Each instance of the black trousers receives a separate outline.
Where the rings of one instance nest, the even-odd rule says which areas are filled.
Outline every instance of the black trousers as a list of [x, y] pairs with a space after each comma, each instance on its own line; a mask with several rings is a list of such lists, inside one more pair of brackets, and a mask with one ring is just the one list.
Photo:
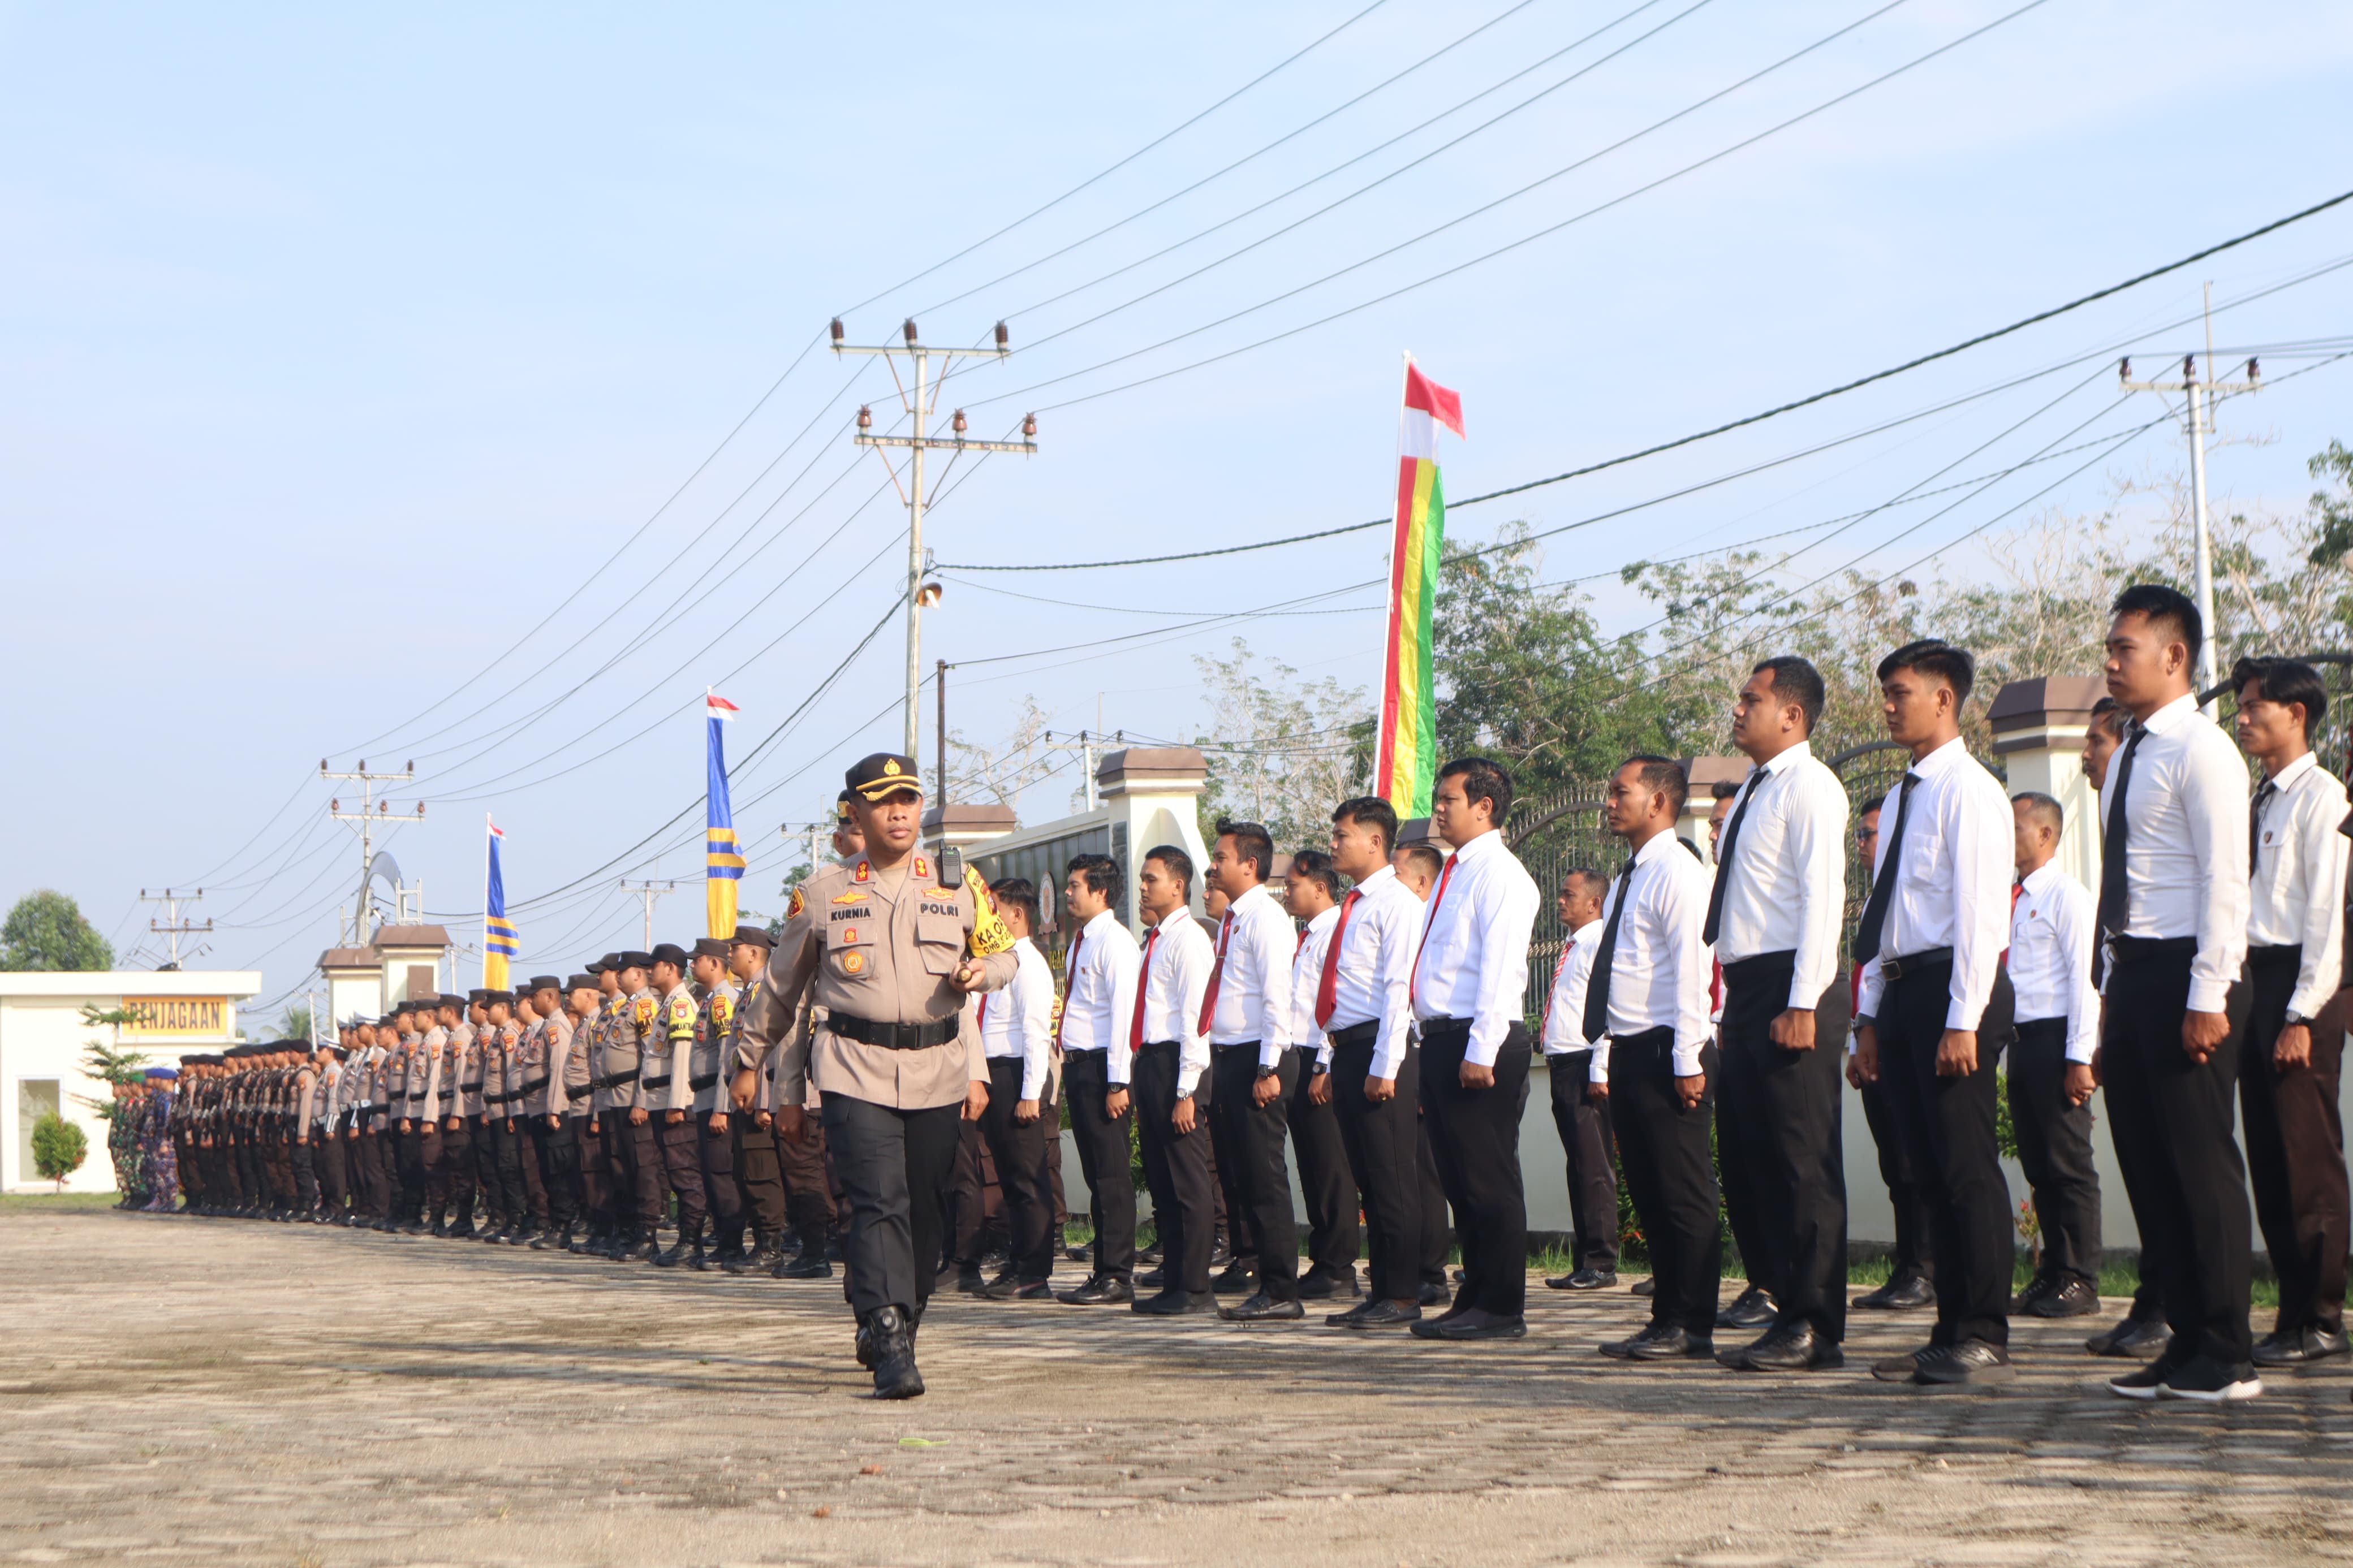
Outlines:
[[1040, 1114], [1026, 1125], [1014, 1119], [1022, 1084], [1024, 1062], [1018, 1056], [987, 1058], [990, 1079], [989, 1101], [979, 1126], [993, 1156], [1008, 1231], [1009, 1262], [1018, 1279], [1025, 1283], [1050, 1279], [1053, 1266], [1053, 1203], [1047, 1160], [1048, 1116], [1053, 1107], [1041, 1097]]
[[[1795, 969], [1795, 952], [1757, 955], [1725, 966], [1716, 1129], [1725, 1191], [1746, 1193], [1754, 1207], [1754, 1238], [1741, 1243], [1750, 1281], [1772, 1290], [1785, 1324], [1809, 1323], [1830, 1342], [1842, 1342], [1845, 1325], [1848, 1225], [1842, 1135], [1842, 1053], [1820, 1026], [1826, 995], [1816, 1000], [1817, 1044], [1810, 1050], [1788, 1050], [1772, 1043], [1769, 1026], [1788, 1006]], [[1843, 982], [1833, 981], [1831, 990], [1842, 993]]]
[[551, 1127], [545, 1115], [529, 1117], [530, 1134], [535, 1147], [548, 1205], [548, 1223], [553, 1229], [561, 1230], [577, 1224], [583, 1206], [579, 1135], [585, 1124], [581, 1119], [559, 1116], [557, 1125]]
[[714, 1237], [723, 1247], [739, 1246], [743, 1223], [744, 1199], [737, 1175], [733, 1123], [742, 1118], [731, 1112], [728, 1130], [715, 1132], [709, 1128], [712, 1110], [691, 1110], [688, 1119], [696, 1131], [698, 1164], [706, 1205], [712, 1222]]
[[1213, 1047], [1213, 1072], [1217, 1081], [1209, 1113], [1219, 1178], [1227, 1186], [1229, 1221], [1236, 1257], [1255, 1257], [1261, 1292], [1278, 1301], [1295, 1298], [1298, 1274], [1297, 1221], [1285, 1155], [1288, 1098], [1298, 1086], [1299, 1052], [1282, 1051], [1277, 1069], [1278, 1094], [1265, 1105], [1257, 1105], [1253, 1092], [1259, 1068], [1260, 1045], [1253, 1042]]
[[1723, 1254], [1718, 1182], [1709, 1143], [1721, 1077], [1719, 1054], [1713, 1045], [1703, 1048], [1698, 1065], [1707, 1082], [1699, 1105], [1685, 1107], [1675, 1087], [1672, 1029], [1660, 1027], [1612, 1041], [1609, 1071], [1611, 1112], [1627, 1184], [1648, 1247], [1655, 1283], [1650, 1323], [1656, 1329], [1681, 1328], [1694, 1338], [1712, 1339], [1721, 1281]]
[[2111, 1132], [2140, 1236], [2158, 1241], [2142, 1256], [2145, 1277], [2156, 1252], [2157, 1288], [2173, 1337], [2167, 1354], [2179, 1361], [2202, 1354], [2236, 1367], [2250, 1364], [2251, 1216], [2245, 1193], [2246, 1173], [2233, 1132], [2232, 1097], [2250, 998], [2246, 984], [2234, 984], [2225, 1004], [2230, 1030], [2205, 1065], [2195, 1064], [2181, 1044], [2195, 939], [2156, 941], [2116, 938], [2106, 984], [2102, 1058]]
[[1093, 1273], [1099, 1277], [1132, 1277], [1135, 1251], [1136, 1202], [1130, 1157], [1134, 1110], [1113, 1120], [1106, 1114], [1105, 1102], [1110, 1087], [1105, 1050], [1068, 1052], [1063, 1064], [1071, 1127], [1090, 1197], [1090, 1217], [1093, 1230]]
[[628, 1107], [616, 1105], [597, 1113], [610, 1187], [608, 1201], [614, 1227], [635, 1239], [651, 1239], [663, 1214], [662, 1160], [652, 1111], [644, 1123], [632, 1123]]
[[306, 1215], [318, 1210], [320, 1194], [314, 1144], [308, 1142], [297, 1142], [290, 1146], [290, 1163], [295, 1178], [297, 1212]]
[[1437, 1172], [1458, 1233], [1465, 1278], [1455, 1310], [1482, 1310], [1504, 1319], [1524, 1315], [1526, 1256], [1525, 1197], [1518, 1154], [1518, 1135], [1527, 1094], [1533, 1046], [1524, 1023], [1512, 1024], [1497, 1053], [1492, 1088], [1468, 1089], [1459, 1079], [1469, 1035], [1468, 1024], [1440, 1019], [1421, 1026], [1422, 1070], [1420, 1094]]
[[[464, 1119], [471, 1142], [470, 1177], [473, 1184], [472, 1200], [460, 1206], [460, 1219], [470, 1220], [478, 1208], [481, 1214], [486, 1230], [519, 1220], [521, 1213], [508, 1209], [501, 1169], [501, 1140], [505, 1135], [503, 1118], [491, 1111]], [[519, 1186], [521, 1174], [517, 1169], [516, 1179]]]
[[1449, 1290], [1448, 1259], [1455, 1239], [1451, 1210], [1432, 1144], [1428, 1113], [1423, 1103], [1417, 1101], [1417, 1164], [1421, 1192], [1419, 1279], [1423, 1285]]
[[[1377, 1039], [1369, 1031], [1355, 1042], [1335, 1038], [1332, 1073], [1334, 1108], [1342, 1142], [1366, 1214], [1370, 1296], [1398, 1301], [1418, 1300], [1424, 1247], [1422, 1163], [1425, 1159], [1419, 1104], [1420, 1051], [1409, 1044], [1398, 1068], [1393, 1099], [1375, 1103], [1364, 1095]], [[1440, 1229], [1445, 1225], [1440, 1203]]]
[[1308, 1225], [1307, 1258], [1310, 1271], [1332, 1278], [1352, 1277], [1360, 1250], [1359, 1196], [1344, 1147], [1335, 1103], [1315, 1104], [1310, 1096], [1316, 1079], [1303, 1051], [1294, 1088], [1284, 1099], [1286, 1119]]
[[832, 1163], [825, 1126], [819, 1112], [807, 1112], [803, 1121], [803, 1138], [797, 1140], [777, 1134], [776, 1143], [786, 1190], [788, 1219], [803, 1247], [824, 1248], [835, 1228], [838, 1216]]
[[421, 1217], [427, 1198], [427, 1140], [431, 1137], [438, 1148], [438, 1131], [433, 1123], [411, 1121], [412, 1131], [394, 1132], [396, 1166], [397, 1177], [399, 1218], [413, 1224]]
[[499, 1184], [499, 1202], [505, 1217], [514, 1224], [522, 1224], [533, 1217], [525, 1170], [526, 1162], [536, 1162], [523, 1118], [517, 1118], [512, 1130], [503, 1116], [491, 1121], [493, 1160]]
[[982, 1258], [991, 1250], [988, 1220], [988, 1189], [995, 1184], [994, 1163], [979, 1124], [962, 1121], [944, 1196], [944, 1239], [946, 1250], [943, 1262], [963, 1270], [978, 1270]]
[[[436, 1219], [444, 1217], [454, 1204], [460, 1219], [471, 1220], [478, 1186], [474, 1155], [479, 1123], [461, 1118], [454, 1131], [440, 1121], [438, 1133], [427, 1135], [427, 1174], [428, 1195]], [[438, 1137], [438, 1153], [434, 1152], [433, 1138]]]
[[961, 1125], [962, 1103], [901, 1110], [830, 1091], [823, 1096], [822, 1117], [850, 1215], [846, 1247], [849, 1296], [860, 1318], [889, 1304], [911, 1312], [922, 1308], [932, 1293], [942, 1245], [944, 1198]]
[[1145, 1043], [1132, 1060], [1132, 1086], [1142, 1155], [1168, 1288], [1199, 1295], [1209, 1291], [1216, 1212], [1209, 1167], [1209, 1108], [1215, 1098], [1214, 1072], [1204, 1071], [1195, 1089], [1196, 1121], [1191, 1133], [1179, 1134], [1173, 1124], [1180, 1047], [1175, 1042]]
[[2292, 947], [2255, 949], [2249, 955], [2250, 1013], [2240, 1083], [2241, 1109], [2256, 1214], [2281, 1289], [2275, 1328], [2285, 1331], [2317, 1325], [2334, 1330], [2341, 1324], [2348, 1274], [2348, 1179], [2337, 1095], [2344, 1035], [2313, 1036], [2310, 1066], [2284, 1072], [2274, 1063], [2274, 1052], [2295, 987], [2302, 949]]
[[1588, 1049], [1549, 1055], [1546, 1059], [1551, 1112], [1565, 1152], [1567, 1191], [1574, 1230], [1574, 1265], [1609, 1272], [1616, 1270], [1620, 1254], [1617, 1179], [1613, 1158], [1614, 1136], [1609, 1102], [1593, 1100], [1588, 1094], [1592, 1052]]
[[728, 1122], [734, 1146], [733, 1163], [736, 1180], [757, 1241], [765, 1243], [782, 1235], [786, 1224], [786, 1200], [774, 1126], [762, 1127], [754, 1113], [732, 1112]]
[[331, 1129], [313, 1133], [316, 1168], [326, 1210], [332, 1215], [345, 1213], [350, 1189], [347, 1148], [339, 1130]]
[[1913, 1152], [1902, 1137], [1886, 1085], [1875, 1079], [1862, 1086], [1859, 1092], [1877, 1154], [1880, 1173], [1893, 1207], [1894, 1234], [1891, 1281], [1900, 1281], [1915, 1277], [1934, 1279], [1934, 1245], [1926, 1194]]
[[2065, 1092], [2067, 1018], [2063, 1017], [2019, 1022], [2007, 1071], [2008, 1100], [2021, 1167], [2031, 1190], [2042, 1234], [2041, 1277], [2059, 1282], [2076, 1278], [2097, 1285], [2102, 1260], [2101, 1195], [2092, 1141], [2093, 1115], [2089, 1104], [2072, 1105]]
[[680, 1241], [691, 1244], [699, 1241], [708, 1207], [701, 1164], [699, 1120], [691, 1110], [682, 1114], [678, 1121], [670, 1121], [667, 1110], [650, 1112], [657, 1133], [662, 1171], [668, 1188], [676, 1197]]
[[1942, 1346], [1974, 1340], [2005, 1345], [2016, 1248], [2007, 1182], [2000, 1164], [1997, 1133], [1998, 1064], [2009, 1033], [2012, 1004], [2006, 973], [1998, 973], [1992, 997], [1978, 1033], [1977, 1070], [1965, 1077], [1940, 1077], [1936, 1063], [1950, 1004], [1951, 962], [1915, 962], [1885, 986], [1876, 1016], [1879, 1072], [1889, 1091], [1900, 1134], [1914, 1152], [1928, 1201], [1935, 1247], [1937, 1320], [1929, 1342]]

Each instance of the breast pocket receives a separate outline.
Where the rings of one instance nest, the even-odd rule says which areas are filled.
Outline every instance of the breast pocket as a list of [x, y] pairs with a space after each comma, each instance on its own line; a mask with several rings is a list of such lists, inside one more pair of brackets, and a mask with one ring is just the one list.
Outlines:
[[851, 977], [863, 976], [871, 971], [876, 938], [875, 919], [862, 917], [831, 923], [827, 930], [827, 946], [828, 960], [837, 973]]
[[956, 968], [964, 954], [965, 935], [962, 921], [951, 915], [920, 914], [917, 920], [917, 939], [925, 972], [937, 976], [948, 975]]

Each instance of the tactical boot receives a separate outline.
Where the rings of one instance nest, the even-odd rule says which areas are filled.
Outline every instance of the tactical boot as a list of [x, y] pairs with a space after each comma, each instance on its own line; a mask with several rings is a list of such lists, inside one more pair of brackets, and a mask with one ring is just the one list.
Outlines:
[[446, 1216], [437, 1215], [429, 1229], [429, 1234], [436, 1238], [447, 1238], [450, 1233]]
[[686, 1262], [689, 1255], [687, 1243], [681, 1240], [673, 1244], [670, 1248], [655, 1253], [650, 1259], [657, 1267], [673, 1268]]
[[683, 1261], [685, 1267], [694, 1271], [702, 1272], [711, 1271], [712, 1267], [711, 1259], [702, 1242], [698, 1238], [690, 1255]]
[[890, 1401], [920, 1396], [925, 1390], [915, 1363], [913, 1337], [908, 1319], [897, 1306], [885, 1306], [875, 1310], [869, 1324], [875, 1397]]
[[822, 1249], [804, 1250], [797, 1258], [779, 1261], [772, 1271], [776, 1278], [793, 1279], [818, 1279], [833, 1278], [835, 1272], [832, 1263], [827, 1259]]

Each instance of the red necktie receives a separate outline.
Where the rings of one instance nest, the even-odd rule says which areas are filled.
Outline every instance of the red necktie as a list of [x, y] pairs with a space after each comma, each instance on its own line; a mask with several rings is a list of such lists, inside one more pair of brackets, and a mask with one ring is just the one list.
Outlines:
[[1136, 995], [1132, 1023], [1130, 1046], [1132, 1053], [1140, 1049], [1144, 1042], [1144, 1032], [1150, 976], [1150, 966], [1160, 929], [1156, 924], [1149, 933], [1143, 947], [1136, 985]]
[[1220, 988], [1222, 971], [1235, 919], [1230, 910], [1221, 922], [1215, 960], [1211, 974], [1208, 981], [1198, 1023], [1198, 1031], [1205, 1036], [1210, 1031], [1216, 1005]]
[[1324, 953], [1315, 1003], [1314, 1018], [1319, 1028], [1327, 1026], [1335, 1009], [1337, 968], [1341, 944], [1353, 906], [1363, 897], [1361, 890], [1352, 889], [1342, 903], [1339, 917]]
[[1083, 928], [1073, 939], [1065, 959], [1065, 993], [1063, 1007], [1056, 1019], [1053, 1044], [1058, 1051], [1061, 1049], [1063, 1024], [1067, 1016], [1078, 971], [1079, 955], [1083, 944]]
[[1459, 853], [1448, 857], [1430, 904], [1421, 942], [1418, 945], [1414, 963], [1409, 976], [1409, 1000], [1418, 994], [1418, 978], [1419, 959], [1434, 923], [1436, 915], [1441, 904], [1459, 858]]
[[1548, 1028], [1553, 997], [1557, 994], [1558, 982], [1573, 953], [1575, 944], [1574, 936], [1564, 938], [1563, 943], [1539, 1027], [1538, 1037], [1540, 1043], [1548, 1037]]

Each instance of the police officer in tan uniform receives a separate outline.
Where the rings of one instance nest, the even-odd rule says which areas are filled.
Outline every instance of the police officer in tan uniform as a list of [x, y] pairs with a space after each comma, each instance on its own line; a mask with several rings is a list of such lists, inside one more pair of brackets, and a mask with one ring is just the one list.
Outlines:
[[615, 1191], [612, 1200], [617, 1233], [608, 1256], [617, 1261], [651, 1260], [659, 1253], [656, 1234], [663, 1214], [662, 1157], [653, 1120], [653, 1093], [643, 1089], [644, 1046], [659, 1030], [659, 1000], [648, 988], [648, 976], [655, 963], [652, 954], [634, 950], [612, 956], [607, 972], [616, 977], [617, 991], [604, 1016], [599, 1085], [607, 1097], [596, 1112]]
[[[943, 1196], [964, 1121], [976, 1120], [987, 1104], [988, 1074], [978, 1035], [965, 1017], [965, 996], [1006, 986], [1017, 971], [1011, 940], [992, 912], [977, 877], [916, 852], [922, 795], [912, 758], [878, 752], [847, 771], [865, 852], [851, 865], [818, 868], [796, 892], [766, 978], [746, 1005], [732, 1096], [738, 1108], [749, 1108], [766, 1054], [780, 1048], [775, 1117], [782, 1136], [799, 1137], [805, 1086], [812, 1080], [821, 1098], [821, 1117], [851, 1212], [846, 1253], [860, 1362], [871, 1369], [878, 1398], [910, 1398], [924, 1392], [913, 1345], [941, 1252]], [[791, 1028], [804, 995], [812, 1004], [806, 1029]]]

